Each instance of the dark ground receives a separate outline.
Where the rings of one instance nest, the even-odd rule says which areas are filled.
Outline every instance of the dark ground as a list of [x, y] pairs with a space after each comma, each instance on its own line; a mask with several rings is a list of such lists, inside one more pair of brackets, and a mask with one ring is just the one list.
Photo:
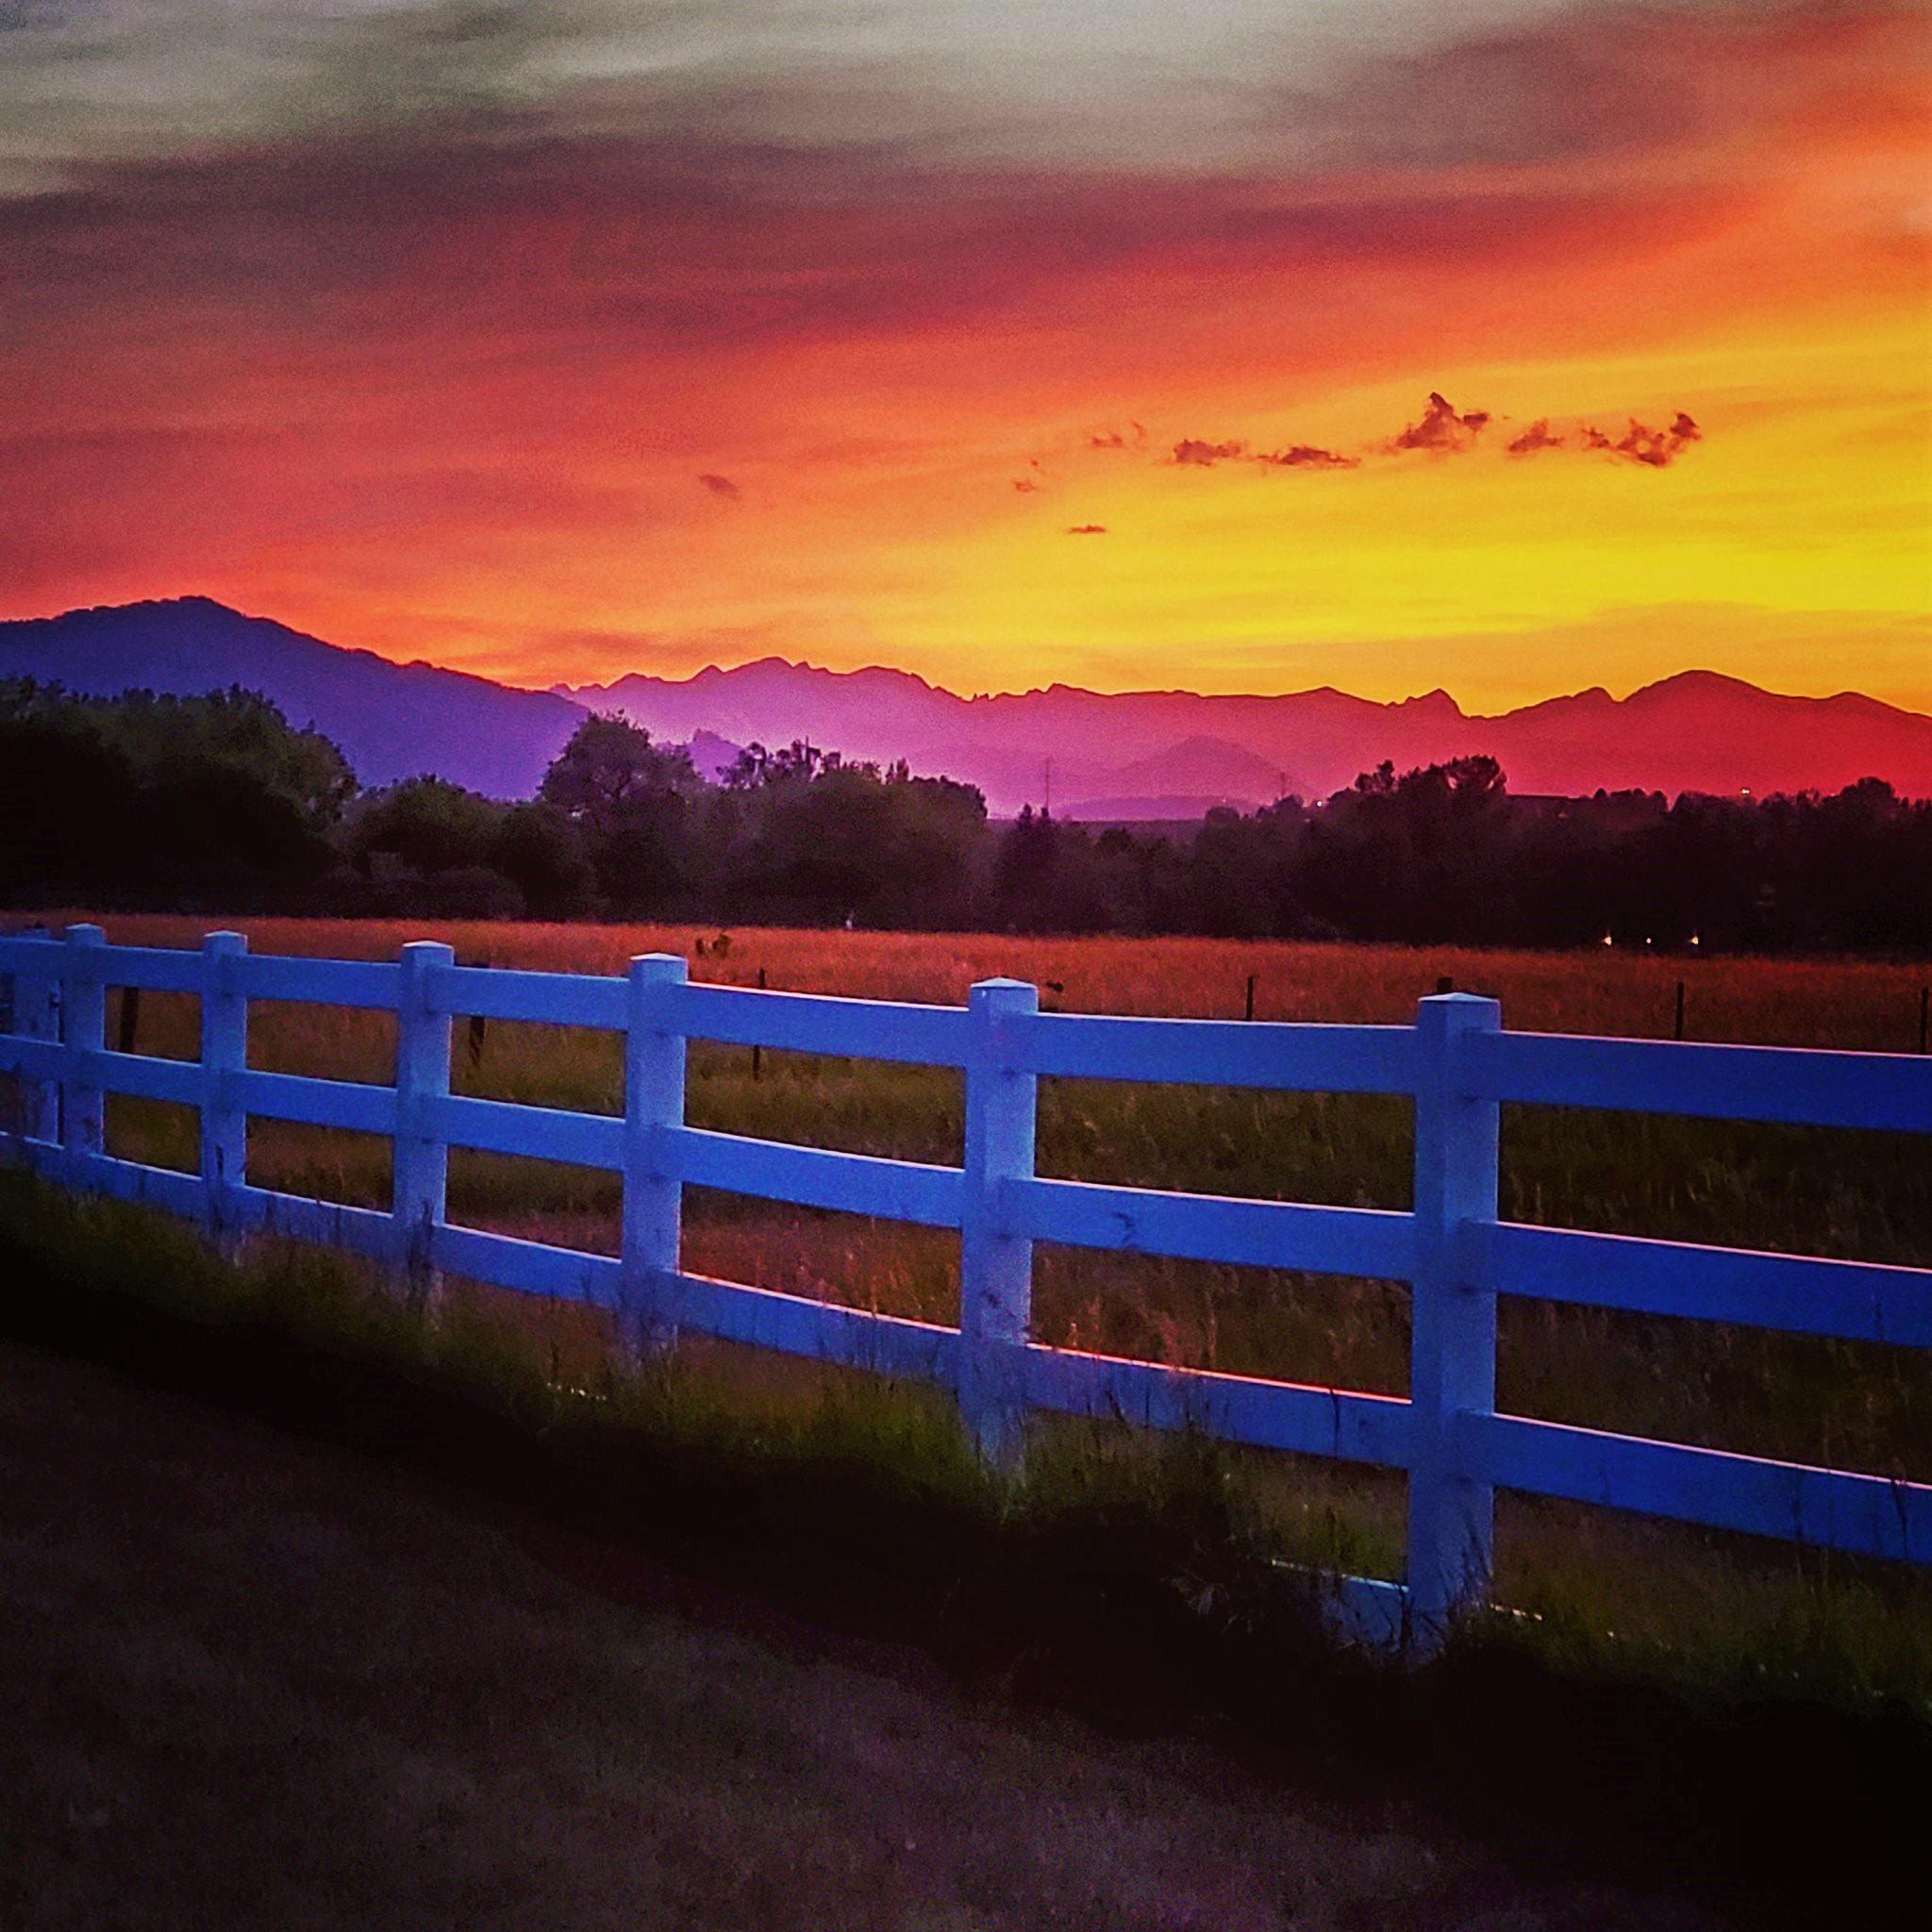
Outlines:
[[1203, 1744], [1134, 1743], [966, 1694], [911, 1649], [829, 1636], [741, 1596], [627, 1557], [618, 1571], [567, 1536], [419, 1475], [124, 1381], [108, 1371], [9, 1345], [0, 1347], [0, 1930], [332, 1926], [851, 1928], [961, 1932], [1055, 1925], [1238, 1932], [1263, 1927], [1687, 1932], [1721, 1923], [1700, 1908], [1591, 1882], [1536, 1878], [1408, 1806], [1303, 1793]]

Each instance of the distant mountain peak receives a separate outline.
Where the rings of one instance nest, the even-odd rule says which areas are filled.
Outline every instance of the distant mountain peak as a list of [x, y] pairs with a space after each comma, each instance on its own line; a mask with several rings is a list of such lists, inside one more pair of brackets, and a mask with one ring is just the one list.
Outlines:
[[296, 726], [313, 726], [338, 743], [363, 785], [375, 786], [429, 771], [471, 789], [505, 796], [528, 796], [584, 713], [575, 703], [554, 694], [512, 690], [486, 678], [424, 663], [400, 664], [365, 650], [343, 648], [200, 594], [119, 606], [100, 606], [50, 618], [0, 622], [0, 675], [26, 675], [95, 695], [140, 688], [187, 695], [240, 685], [272, 698]]
[[1707, 691], [1711, 692], [1744, 693], [1758, 697], [1777, 695], [1733, 675], [1701, 668], [1688, 668], [1639, 688], [1630, 694], [1630, 701], [1664, 692]]

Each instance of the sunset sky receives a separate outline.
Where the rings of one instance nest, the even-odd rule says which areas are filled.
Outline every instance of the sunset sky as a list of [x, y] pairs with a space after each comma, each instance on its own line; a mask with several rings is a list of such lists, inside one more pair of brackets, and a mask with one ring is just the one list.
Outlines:
[[1926, 8], [1866, 1], [1136, 0], [558, 0], [550, 5], [0, 2], [0, 617], [197, 591], [343, 642], [540, 685], [779, 656], [904, 666], [965, 692], [1067, 683], [1277, 691], [1327, 683], [1380, 699], [1445, 687], [1473, 710], [1706, 666], [1798, 693], [1854, 689], [1932, 710], [1932, 334]]

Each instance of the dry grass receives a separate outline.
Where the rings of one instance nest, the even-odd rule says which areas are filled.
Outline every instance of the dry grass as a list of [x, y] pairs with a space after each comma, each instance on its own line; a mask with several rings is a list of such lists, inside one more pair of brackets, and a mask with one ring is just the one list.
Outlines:
[[[960, 1003], [974, 980], [1005, 974], [1064, 989], [1043, 998], [1061, 1010], [1232, 1018], [1242, 1015], [1247, 975], [1256, 975], [1258, 1019], [1365, 1023], [1403, 1023], [1441, 974], [1503, 1000], [1507, 1024], [1530, 1029], [1668, 1038], [1674, 1023], [1675, 981], [1687, 980], [1688, 1034], [1694, 1039], [1904, 1052], [1916, 1045], [1919, 991], [1932, 974], [1925, 963], [1654, 956], [1624, 948], [1574, 954], [1184, 939], [1068, 939], [751, 928], [734, 930], [721, 958], [712, 927], [306, 920], [248, 917], [233, 923], [258, 951], [389, 959], [408, 940], [441, 938], [466, 958], [534, 970], [621, 974], [631, 956], [659, 949], [686, 955], [697, 980], [751, 986], [763, 967], [773, 987], [874, 998]], [[188, 945], [223, 921], [180, 915], [103, 915], [110, 939], [128, 943]], [[47, 916], [54, 925], [91, 914], [62, 910]]]

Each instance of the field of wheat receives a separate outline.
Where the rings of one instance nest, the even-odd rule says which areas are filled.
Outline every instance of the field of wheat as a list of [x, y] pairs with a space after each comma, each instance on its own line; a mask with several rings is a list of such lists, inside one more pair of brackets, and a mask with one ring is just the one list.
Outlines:
[[[1242, 943], [601, 926], [399, 924], [262, 919], [241, 921], [254, 951], [390, 958], [408, 939], [446, 939], [466, 962], [613, 974], [637, 952], [677, 951], [702, 981], [956, 1003], [974, 980], [1002, 973], [1033, 980], [1057, 1009], [1239, 1018], [1253, 976], [1256, 1018], [1398, 1023], [1442, 979], [1500, 997], [1507, 1026], [1670, 1038], [1681, 980], [1688, 1039], [1909, 1051], [1927, 972], [1923, 965]], [[1932, 1266], [1932, 1167], [1922, 1139], [1513, 1107], [1503, 1121], [1502, 1209], [1511, 1220]], [[1920, 1353], [1519, 1301], [1503, 1307], [1498, 1406], [1566, 1422], [1923, 1479], [1932, 1477], [1932, 1369]], [[1039, 1164], [1042, 1174], [1200, 1191], [1401, 1208], [1408, 1202], [1409, 1108], [1398, 1100], [1042, 1080]], [[1035, 1327], [1041, 1340], [1148, 1358], [1397, 1393], [1406, 1386], [1407, 1295], [1394, 1285], [1041, 1247], [1036, 1262]], [[1737, 1566], [1752, 1572], [1751, 1612], [1787, 1643], [1813, 1641], [1824, 1582], [1834, 1630], [1932, 1681], [1932, 1593], [1917, 1580], [1526, 1500], [1505, 1507], [1498, 1546], [1507, 1601], [1589, 1603], [1627, 1630], [1733, 1617]], [[954, 1073], [692, 1043], [688, 1112], [693, 1125], [921, 1160], [959, 1160], [963, 1097]], [[691, 1189], [686, 1207], [686, 1265], [726, 1278], [941, 1321], [958, 1310], [957, 1239], [940, 1233]], [[616, 1040], [584, 1030], [458, 1022], [453, 1082], [458, 1091], [612, 1113], [623, 1108]], [[458, 1151], [451, 1158], [452, 1220], [591, 1250], [615, 1251], [619, 1202], [613, 1175]], [[1282, 1541], [1389, 1574], [1399, 1558], [1400, 1486], [1388, 1476], [1305, 1464], [1285, 1480], [1277, 1458], [1255, 1477], [1279, 1518]], [[394, 1026], [385, 1016], [261, 1003], [251, 1008], [250, 1063], [265, 1069], [388, 1082]], [[373, 1138], [259, 1122], [249, 1132], [250, 1178], [305, 1194], [386, 1207], [390, 1148]], [[109, 1100], [109, 1150], [164, 1165], [193, 1166], [196, 1124], [189, 1109]], [[135, 1018], [139, 1051], [189, 1058], [197, 1051], [194, 1001], [149, 994]], [[603, 1344], [579, 1310], [509, 1309], [561, 1362]], [[191, 945], [216, 921], [136, 915], [103, 921], [117, 942]], [[1619, 1594], [1614, 1578], [1657, 1572], [1663, 1544], [1675, 1588]]]

